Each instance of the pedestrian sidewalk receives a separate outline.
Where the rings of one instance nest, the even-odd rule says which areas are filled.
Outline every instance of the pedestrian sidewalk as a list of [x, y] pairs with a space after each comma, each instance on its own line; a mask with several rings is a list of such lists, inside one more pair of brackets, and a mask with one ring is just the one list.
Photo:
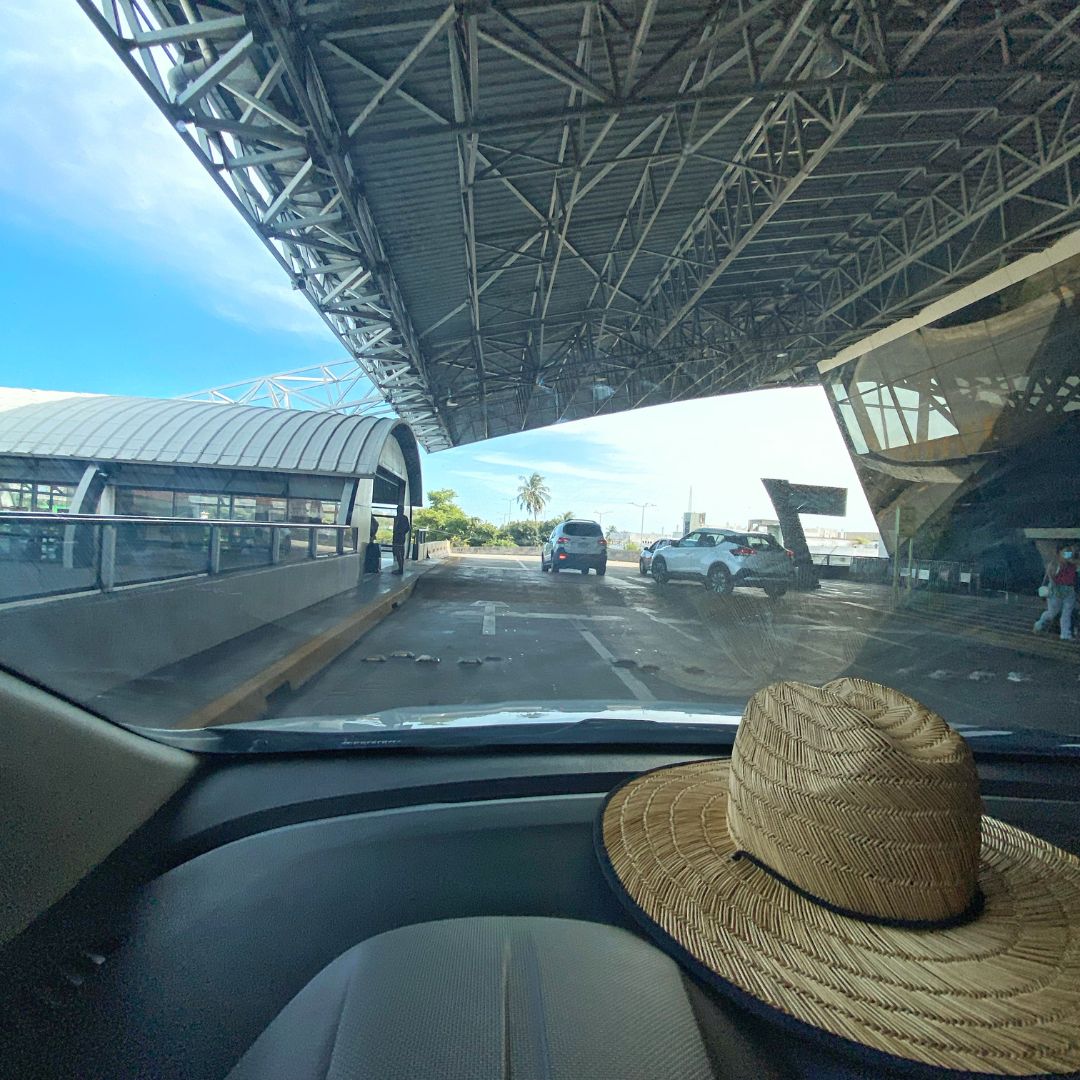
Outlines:
[[1045, 609], [1045, 601], [1034, 595], [1013, 594], [997, 597], [969, 596], [954, 594], [916, 591], [910, 594], [902, 593], [899, 607], [895, 609], [897, 614], [955, 628], [956, 632], [975, 637], [986, 642], [1023, 653], [1080, 664], [1080, 641], [1061, 641], [1056, 628], [1051, 632], [1033, 633], [1033, 625]]
[[442, 565], [441, 559], [409, 564], [403, 577], [391, 574], [385, 565], [381, 574], [366, 576], [358, 587], [320, 602], [282, 619], [107, 691], [86, 704], [111, 719], [141, 727], [191, 729], [256, 719], [265, 714], [269, 698], [276, 692], [295, 689], [312, 677], [410, 597], [420, 577]]

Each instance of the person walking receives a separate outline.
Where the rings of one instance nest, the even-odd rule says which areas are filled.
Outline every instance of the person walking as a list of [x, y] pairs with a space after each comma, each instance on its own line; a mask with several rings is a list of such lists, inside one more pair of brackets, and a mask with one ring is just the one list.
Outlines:
[[1072, 622], [1077, 600], [1077, 545], [1073, 540], [1058, 544], [1056, 558], [1046, 566], [1047, 608], [1033, 626], [1035, 632], [1044, 631], [1051, 623], [1060, 614], [1060, 635], [1062, 640], [1072, 639]]
[[399, 504], [393, 525], [393, 537], [392, 542], [393, 554], [397, 567], [392, 573], [396, 575], [402, 575], [404, 570], [406, 540], [411, 530], [411, 525], [409, 519], [405, 514], [403, 504]]

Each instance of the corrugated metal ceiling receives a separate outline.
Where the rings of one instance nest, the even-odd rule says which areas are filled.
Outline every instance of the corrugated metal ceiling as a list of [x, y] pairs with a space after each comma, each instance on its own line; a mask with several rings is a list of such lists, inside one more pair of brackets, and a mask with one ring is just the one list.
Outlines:
[[[594, 413], [814, 378], [817, 360], [1080, 222], [1080, 57], [1073, 0], [1002, 0], [994, 5], [948, 0], [929, 5], [838, 0], [477, 0], [450, 5], [395, 0], [377, 5], [340, 0], [250, 0], [246, 4], [132, 0], [148, 26], [176, 27], [167, 62], [211, 65], [204, 91], [158, 92], [169, 118], [193, 125], [193, 145], [351, 351], [430, 447], [470, 441]], [[133, 69], [144, 60], [123, 6], [112, 0], [81, 0]]]

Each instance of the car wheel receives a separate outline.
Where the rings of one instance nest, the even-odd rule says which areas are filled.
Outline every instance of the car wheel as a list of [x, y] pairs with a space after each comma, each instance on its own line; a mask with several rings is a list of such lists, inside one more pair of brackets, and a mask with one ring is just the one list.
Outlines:
[[559, 565], [553, 560], [550, 566], [551, 573], [558, 573], [560, 569]]
[[548, 572], [549, 567], [544, 561], [542, 556], [540, 562], [542, 572]]
[[580, 567], [580, 571], [583, 576], [587, 576], [589, 572], [589, 567]]
[[666, 563], [663, 558], [653, 559], [652, 574], [656, 582], [660, 585], [667, 584], [670, 579]]
[[639, 559], [639, 573], [643, 576], [647, 575], [648, 571], [645, 565], [643, 560]]
[[777, 599], [784, 596], [788, 590], [787, 585], [764, 585], [764, 591], [770, 599]]
[[706, 581], [706, 587], [715, 594], [726, 596], [731, 594], [734, 588], [734, 581], [726, 567], [721, 564], [716, 564], [709, 569]]
[[596, 572], [598, 576], [604, 576], [606, 573], [606, 562], [601, 564], [596, 568]]

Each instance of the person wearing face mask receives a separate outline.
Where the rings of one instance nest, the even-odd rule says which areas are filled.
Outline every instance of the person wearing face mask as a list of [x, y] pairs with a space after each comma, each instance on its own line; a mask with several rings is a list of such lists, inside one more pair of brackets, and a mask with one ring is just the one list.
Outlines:
[[1072, 621], [1077, 599], [1077, 544], [1072, 540], [1058, 545], [1056, 558], [1046, 566], [1046, 582], [1048, 586], [1047, 608], [1034, 625], [1034, 632], [1043, 631], [1060, 613], [1060, 635], [1062, 640], [1072, 639]]

